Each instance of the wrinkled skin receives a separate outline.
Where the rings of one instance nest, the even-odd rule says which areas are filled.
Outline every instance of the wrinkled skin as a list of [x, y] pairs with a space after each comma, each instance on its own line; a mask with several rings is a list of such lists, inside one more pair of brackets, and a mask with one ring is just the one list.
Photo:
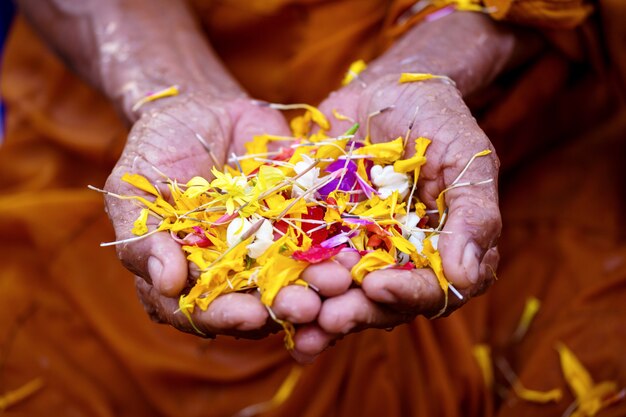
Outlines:
[[[139, 190], [119, 179], [125, 172], [142, 174], [155, 184], [164, 179], [158, 171], [183, 183], [197, 175], [208, 177], [214, 161], [196, 136], [200, 135], [210, 146], [215, 158], [223, 165], [228, 152], [242, 152], [244, 143], [254, 135], [269, 132], [288, 135], [288, 128], [281, 114], [271, 109], [259, 107], [246, 98], [233, 98], [226, 100], [214, 100], [209, 95], [195, 94], [191, 96], [183, 95], [169, 100], [167, 105], [155, 107], [142, 115], [132, 128], [123, 154], [108, 180], [106, 190], [123, 195], [137, 195]], [[117, 246], [118, 255], [125, 266], [137, 275], [136, 284], [139, 296], [150, 316], [156, 321], [170, 324], [183, 331], [197, 334], [185, 316], [175, 312], [178, 308], [178, 297], [188, 282], [189, 267], [181, 247], [165, 231], [139, 241]], [[205, 312], [195, 309], [192, 322], [206, 335], [225, 334], [249, 338], [260, 338], [279, 329], [268, 317], [268, 313], [257, 295], [235, 293], [219, 297]], [[320, 308], [320, 298], [310, 289], [299, 286], [290, 286], [280, 291], [273, 308], [277, 316], [295, 323], [307, 323], [315, 320]], [[119, 240], [132, 237], [130, 230], [141, 209], [132, 202], [106, 197], [107, 209]]]
[[[420, 200], [433, 210], [438, 194], [453, 182], [473, 154], [486, 149], [492, 150], [492, 154], [476, 159], [463, 176], [462, 182], [495, 179], [491, 183], [453, 189], [446, 193], [446, 203], [449, 208], [449, 216], [439, 240], [439, 247], [447, 279], [465, 296], [462, 301], [451, 293], [445, 315], [449, 314], [473, 296], [481, 293], [492, 283], [498, 260], [496, 244], [501, 228], [497, 194], [498, 161], [492, 146], [473, 118], [454, 85], [438, 80], [399, 85], [397, 76], [385, 76], [363, 83], [355, 82], [331, 95], [320, 107], [329, 115], [334, 108], [366, 127], [368, 115], [384, 108], [394, 107], [371, 119], [371, 136], [374, 141], [386, 141], [405, 135], [413, 118], [413, 124], [410, 145], [417, 136], [425, 136], [432, 140], [426, 154], [428, 162], [422, 167], [417, 192]], [[296, 339], [297, 357], [304, 361], [310, 360], [331, 343], [345, 334], [369, 328], [389, 328], [413, 320], [417, 315], [436, 316], [444, 304], [444, 294], [430, 268], [410, 271], [396, 270], [375, 271], [366, 276], [360, 288], [354, 287], [342, 294], [334, 294], [324, 300], [316, 323], [299, 327]], [[347, 269], [336, 273], [335, 277], [322, 269], [331, 267], [332, 261], [312, 267], [305, 274], [305, 279], [315, 284], [323, 294], [327, 286], [337, 286], [336, 279], [346, 279], [349, 273], [348, 268], [358, 261], [358, 255], [349, 260], [344, 259], [342, 263]], [[349, 127], [350, 121], [334, 124], [331, 134], [339, 134]]]
[[[133, 126], [123, 153], [104, 188], [116, 194], [141, 194], [120, 179], [125, 172], [141, 174], [157, 184], [162, 175], [184, 182], [196, 175], [209, 177], [214, 160], [221, 166], [230, 152], [243, 152], [242, 144], [258, 133], [288, 134], [287, 124], [280, 113], [253, 104], [220, 62], [184, 1], [151, 0], [73, 1], [67, 0], [19, 0], [19, 6], [32, 24], [73, 69], [108, 97]], [[400, 72], [429, 72], [451, 76], [465, 95], [484, 86], [509, 63], [515, 43], [511, 31], [476, 13], [455, 13], [442, 19], [414, 26], [363, 73], [361, 79], [331, 95], [320, 107], [328, 114], [335, 108], [365, 126], [368, 114], [393, 105], [393, 109], [372, 119], [371, 132], [374, 140], [385, 141], [404, 135], [413, 120], [412, 139], [420, 135], [432, 139], [418, 189], [419, 198], [433, 209], [435, 197], [453, 181], [474, 153], [493, 148], [472, 118], [457, 89], [438, 80], [402, 85], [396, 83]], [[302, 277], [319, 288], [319, 294], [308, 288], [294, 286], [281, 289], [272, 307], [277, 316], [297, 324], [294, 358], [308, 362], [341, 336], [370, 327], [389, 328], [413, 319], [416, 315], [434, 316], [443, 308], [443, 293], [430, 270], [373, 272], [366, 276], [361, 287], [352, 287], [349, 270], [359, 259], [354, 254], [341, 254], [333, 260], [307, 268]], [[454, 189], [446, 193], [449, 216], [438, 244], [446, 276], [464, 295], [463, 302], [451, 294], [446, 315], [491, 284], [498, 257], [495, 247], [500, 230], [500, 217], [497, 205], [497, 159], [494, 153], [478, 159], [463, 177], [463, 181], [493, 179], [494, 183]], [[194, 332], [188, 320], [177, 311], [178, 297], [194, 275], [179, 245], [166, 232], [116, 247], [123, 264], [135, 274], [139, 296], [151, 317], [187, 332]], [[221, 295], [205, 312], [195, 311], [193, 321], [206, 336], [222, 334], [259, 339], [278, 329], [255, 293]], [[131, 228], [141, 209], [130, 201], [107, 196], [106, 205], [118, 240], [131, 238]], [[181, 95], [157, 100], [135, 112], [132, 108], [140, 97], [175, 83], [181, 87]], [[343, 133], [351, 123], [334, 123], [332, 134]], [[213, 159], [197, 138], [197, 134], [210, 145]], [[112, 53], [112, 46], [119, 47], [125, 53]]]
[[[280, 292], [273, 307], [277, 316], [298, 324], [294, 357], [303, 362], [310, 361], [335, 340], [348, 333], [371, 327], [388, 328], [410, 321], [418, 315], [435, 316], [443, 305], [443, 293], [430, 269], [410, 271], [377, 271], [367, 275], [361, 288], [351, 287], [350, 269], [358, 260], [358, 255], [342, 254], [334, 260], [311, 266], [302, 277], [319, 289], [319, 296], [313, 290], [291, 285]], [[197, 132], [210, 143], [215, 156], [223, 162], [227, 152], [243, 152], [242, 144], [254, 134], [268, 132], [283, 134], [288, 132], [283, 116], [270, 109], [257, 106], [242, 97], [228, 101], [215, 101], [197, 96], [172, 99], [168, 104], [145, 113], [133, 127], [124, 153], [107, 184], [107, 190], [122, 194], [136, 193], [133, 187], [118, 180], [126, 172], [141, 173], [156, 183], [161, 177], [154, 166], [169, 177], [184, 181], [195, 175], [210, 176], [211, 158], [196, 137]], [[453, 181], [474, 153], [493, 148], [471, 116], [456, 89], [443, 81], [434, 81], [398, 85], [396, 77], [386, 76], [368, 82], [366, 87], [356, 82], [333, 94], [320, 106], [327, 114], [336, 109], [360, 122], [364, 131], [368, 114], [392, 106], [390, 110], [371, 119], [372, 138], [377, 141], [389, 140], [405, 134], [414, 116], [412, 139], [421, 134], [434, 140], [427, 151], [428, 163], [423, 167], [418, 190], [419, 198], [432, 208], [438, 193]], [[498, 258], [495, 244], [501, 228], [495, 181], [489, 184], [458, 188], [447, 192], [446, 202], [451, 211], [439, 243], [447, 278], [465, 295], [463, 301], [450, 294], [447, 315], [470, 297], [483, 291], [492, 281]], [[157, 321], [168, 323], [184, 331], [194, 332], [188, 320], [176, 311], [178, 295], [187, 283], [188, 265], [178, 244], [164, 232], [133, 244], [119, 245], [118, 253], [124, 264], [138, 275], [136, 282], [140, 297], [150, 315]], [[231, 294], [218, 298], [206, 312], [196, 311], [192, 320], [206, 334], [225, 334], [258, 339], [277, 329], [255, 294]], [[109, 197], [107, 201], [108, 211], [120, 239], [128, 238], [139, 209], [132, 204]], [[497, 157], [493, 154], [477, 159], [463, 177], [463, 181], [497, 178]], [[350, 122], [334, 122], [330, 134], [339, 134], [349, 128]]]

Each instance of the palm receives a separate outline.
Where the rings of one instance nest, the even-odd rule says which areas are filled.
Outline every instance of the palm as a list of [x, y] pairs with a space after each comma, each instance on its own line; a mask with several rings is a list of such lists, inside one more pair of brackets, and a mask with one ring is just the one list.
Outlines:
[[[210, 177], [211, 167], [215, 164], [222, 165], [230, 152], [241, 152], [245, 142], [255, 134], [268, 133], [287, 134], [287, 126], [282, 116], [274, 110], [260, 107], [245, 99], [218, 101], [202, 97], [187, 96], [173, 99], [169, 105], [144, 115], [131, 130], [125, 150], [107, 182], [107, 191], [122, 195], [137, 195], [138, 191], [131, 185], [120, 180], [125, 173], [141, 174], [155, 184], [163, 184], [165, 177], [185, 182], [194, 176]], [[118, 245], [118, 254], [124, 265], [138, 276], [136, 283], [140, 297], [147, 311], [155, 320], [168, 323], [184, 331], [195, 332], [191, 324], [182, 314], [175, 313], [178, 308], [177, 297], [188, 284], [188, 263], [179, 245], [166, 233], [158, 233], [140, 241]], [[276, 328], [268, 319], [268, 313], [255, 295], [234, 293], [218, 297], [205, 312], [196, 310], [193, 317], [194, 324], [206, 334], [226, 334], [254, 338], [262, 337]], [[310, 291], [288, 287], [279, 294], [274, 308], [278, 316], [295, 322], [310, 321], [316, 316], [320, 305], [319, 297]], [[108, 197], [107, 208], [119, 240], [131, 238], [132, 225], [139, 213], [139, 208], [130, 202]], [[162, 192], [167, 196], [167, 187], [161, 187]]]
[[[363, 88], [359, 83], [354, 83], [334, 93], [320, 106], [327, 115], [336, 110], [358, 122], [367, 130], [368, 120], [371, 141], [380, 142], [402, 137], [411, 129], [409, 143], [419, 135], [433, 140], [426, 153], [428, 162], [421, 170], [417, 191], [420, 198], [429, 208], [434, 209], [437, 196], [456, 179], [473, 154], [493, 147], [473, 119], [460, 94], [452, 85], [436, 81], [400, 85], [394, 76], [381, 78]], [[495, 245], [501, 226], [497, 200], [497, 158], [492, 154], [473, 163], [463, 176], [463, 181], [495, 180], [488, 184], [452, 189], [445, 194], [449, 213], [444, 229], [445, 233], [440, 236], [439, 247], [447, 279], [464, 294], [464, 300], [451, 296], [447, 314], [459, 306], [471, 296], [482, 292], [492, 281], [498, 257]], [[443, 293], [432, 271], [424, 269], [411, 271], [392, 270], [371, 272], [365, 279], [361, 288], [354, 288], [324, 301], [316, 326], [309, 326], [300, 330], [307, 335], [303, 339], [314, 341], [302, 347], [303, 353], [314, 356], [340, 335], [369, 327], [388, 328], [412, 319], [418, 314], [432, 316], [438, 313], [444, 302]], [[346, 130], [352, 122], [340, 121], [335, 123], [330, 133], [336, 135]]]

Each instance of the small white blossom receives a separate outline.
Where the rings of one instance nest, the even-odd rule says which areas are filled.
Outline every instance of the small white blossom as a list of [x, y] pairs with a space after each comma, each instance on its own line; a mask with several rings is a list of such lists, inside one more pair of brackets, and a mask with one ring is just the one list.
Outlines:
[[[403, 225], [402, 230], [403, 237], [409, 241], [416, 249], [418, 253], [422, 253], [423, 247], [423, 241], [425, 237], [425, 232], [421, 230], [416, 229], [417, 225], [421, 219], [418, 215], [413, 212], [408, 214], [408, 220], [406, 216], [402, 215], [397, 217], [397, 220]], [[408, 261], [408, 254], [407, 259]]]
[[[295, 183], [292, 189], [292, 198], [300, 197], [308, 190], [315, 187], [320, 183], [319, 174], [319, 168], [316, 167], [311, 169], [295, 181]], [[294, 167], [296, 174], [300, 174], [313, 164], [313, 159], [305, 155], [302, 155], [303, 161], [297, 162]], [[311, 193], [306, 199], [308, 201], [315, 201], [315, 193]]]
[[273, 227], [270, 221], [264, 219], [258, 231], [256, 232], [254, 241], [247, 246], [248, 250], [248, 254], [250, 257], [255, 259], [262, 255], [273, 243]]
[[389, 197], [394, 191], [398, 191], [400, 197], [404, 199], [407, 195], [409, 191], [409, 187], [410, 183], [409, 178], [406, 174], [396, 172], [393, 167], [393, 165], [390, 165], [383, 167], [379, 165], [374, 165], [371, 169], [370, 173], [372, 182], [377, 188], [380, 197], [384, 199]]
[[[247, 245], [248, 255], [252, 258], [257, 258], [265, 252], [273, 242], [273, 228], [270, 222], [265, 218], [255, 234], [253, 241]], [[252, 224], [249, 220], [238, 217], [232, 220], [227, 229], [227, 242], [230, 248], [231, 247], [237, 244], [241, 238], [252, 226]]]

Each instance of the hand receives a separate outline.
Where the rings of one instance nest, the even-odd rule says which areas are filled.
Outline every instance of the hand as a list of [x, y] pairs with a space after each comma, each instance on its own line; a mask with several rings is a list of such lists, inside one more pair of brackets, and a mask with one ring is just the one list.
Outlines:
[[[451, 83], [435, 80], [405, 84], [398, 84], [398, 75], [384, 75], [368, 82], [366, 87], [356, 82], [332, 94], [320, 107], [328, 115], [334, 109], [360, 123], [362, 129], [366, 129], [368, 116], [383, 109], [389, 110], [371, 118], [371, 137], [374, 142], [387, 141], [406, 134], [411, 125], [410, 145], [417, 136], [423, 136], [433, 140], [426, 152], [427, 162], [422, 168], [417, 190], [419, 198], [431, 209], [436, 208], [435, 201], [440, 192], [452, 184], [474, 154], [487, 149], [493, 151], [490, 155], [477, 158], [463, 175], [462, 182], [494, 179], [492, 183], [456, 188], [446, 192], [445, 199], [449, 212], [438, 245], [446, 278], [463, 296], [462, 300], [450, 293], [445, 314], [449, 314], [473, 296], [483, 292], [493, 281], [498, 258], [496, 244], [501, 228], [497, 191], [498, 160], [489, 141], [472, 117], [459, 92]], [[375, 271], [366, 276], [360, 288], [352, 288], [340, 294], [325, 294], [325, 277], [331, 274], [325, 269], [337, 268], [337, 263], [328, 262], [317, 266], [315, 275], [309, 269], [305, 279], [315, 284], [323, 295], [332, 295], [323, 302], [317, 324], [302, 326], [296, 336], [297, 355], [304, 360], [309, 360], [338, 338], [348, 333], [372, 327], [389, 328], [412, 320], [418, 315], [429, 317], [437, 315], [444, 305], [444, 294], [431, 269]], [[337, 135], [348, 129], [352, 122], [335, 122], [330, 135]], [[336, 276], [343, 277], [358, 259], [339, 261], [346, 271], [335, 272]]]
[[[125, 148], [105, 187], [108, 191], [123, 195], [143, 195], [140, 191], [120, 179], [126, 173], [139, 173], [157, 185], [162, 179], [161, 172], [170, 178], [185, 182], [194, 176], [211, 177], [210, 170], [215, 162], [222, 164], [231, 152], [242, 153], [244, 142], [250, 140], [254, 135], [263, 133], [288, 134], [289, 130], [281, 114], [274, 110], [257, 106], [244, 97], [239, 96], [226, 99], [214, 99], [208, 94], [190, 93], [151, 103], [150, 110], [143, 113], [132, 128]], [[188, 282], [189, 269], [187, 260], [179, 244], [172, 239], [168, 233], [162, 232], [132, 243], [117, 245], [117, 253], [123, 264], [136, 275], [136, 285], [139, 296], [147, 311], [154, 320], [172, 325], [183, 331], [197, 334], [188, 320], [178, 309], [178, 297]], [[268, 312], [255, 294], [231, 293], [217, 298], [205, 312], [195, 309], [192, 318], [195, 326], [207, 335], [225, 334], [248, 338], [260, 338], [280, 328], [272, 320], [268, 320]], [[290, 286], [283, 289], [276, 298], [273, 309], [278, 317], [295, 323], [312, 322], [319, 312], [321, 301], [315, 292], [301, 286]], [[107, 211], [115, 229], [117, 241], [133, 237], [131, 230], [141, 208], [127, 200], [119, 200], [109, 196], [106, 200]], [[201, 141], [210, 146], [212, 158]], [[167, 194], [167, 188], [162, 186], [161, 191]], [[148, 227], [156, 228], [156, 221]]]

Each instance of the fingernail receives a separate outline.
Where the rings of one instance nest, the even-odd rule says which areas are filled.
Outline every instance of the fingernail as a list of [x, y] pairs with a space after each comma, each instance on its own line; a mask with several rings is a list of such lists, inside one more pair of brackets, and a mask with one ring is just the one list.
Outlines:
[[160, 280], [163, 268], [161, 261], [155, 256], [151, 256], [148, 260], [147, 264], [148, 270], [149, 275], [153, 285]]
[[465, 246], [462, 260], [462, 264], [466, 274], [467, 279], [473, 284], [477, 283], [480, 277], [479, 272], [479, 250], [477, 246], [473, 243], [469, 243]]

